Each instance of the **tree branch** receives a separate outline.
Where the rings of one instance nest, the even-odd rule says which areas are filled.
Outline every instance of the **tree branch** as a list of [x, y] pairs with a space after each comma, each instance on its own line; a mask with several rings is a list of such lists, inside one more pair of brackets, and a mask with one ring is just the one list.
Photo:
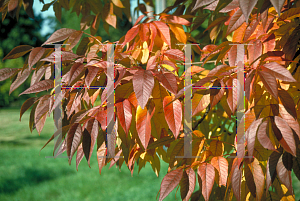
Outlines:
[[196, 130], [200, 123], [201, 124], [205, 118], [208, 114], [208, 113], [210, 110], [210, 103], [207, 107], [205, 112], [201, 119], [197, 122], [196, 123], [193, 128], [193, 130]]

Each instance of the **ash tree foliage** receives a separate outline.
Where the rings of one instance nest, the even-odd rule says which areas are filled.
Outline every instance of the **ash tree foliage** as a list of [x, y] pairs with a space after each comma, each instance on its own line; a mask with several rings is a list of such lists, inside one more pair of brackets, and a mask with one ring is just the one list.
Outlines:
[[[44, 4], [43, 11], [53, 7], [56, 16], [59, 20], [63, 10], [71, 10], [81, 17], [81, 30], [63, 28], [55, 31], [41, 47], [34, 47], [27, 45], [15, 47], [4, 59], [14, 59], [28, 54], [24, 67], [14, 69], [6, 68], [0, 70], [0, 80], [12, 79], [10, 93], [17, 88], [32, 74], [31, 86], [21, 94], [36, 93], [36, 97], [28, 99], [21, 108], [20, 116], [32, 106], [30, 117], [30, 130], [42, 131], [46, 118], [61, 101], [63, 108], [62, 132], [54, 134], [45, 146], [57, 135], [61, 136], [62, 141], [56, 141], [55, 150], [59, 153], [67, 152], [70, 164], [74, 156], [77, 168], [84, 156], [89, 163], [95, 148], [100, 172], [105, 165], [127, 166], [132, 174], [135, 167], [140, 171], [148, 161], [157, 175], [160, 173], [160, 162], [169, 163], [168, 172], [162, 180], [158, 200], [163, 200], [176, 187], [180, 187], [180, 196], [184, 200], [295, 200], [291, 176], [292, 171], [300, 180], [300, 148], [299, 143], [300, 133], [299, 120], [300, 88], [299, 49], [300, 27], [299, 23], [300, 9], [300, 1], [292, 0], [176, 0], [174, 4], [155, 17], [148, 17], [145, 4], [153, 4], [150, 0], [140, 1], [137, 9], [144, 13], [127, 33], [117, 41], [102, 41], [100, 36], [95, 36], [101, 20], [104, 30], [109, 31], [109, 26], [117, 28], [118, 18], [122, 18], [123, 13], [130, 19], [130, 0], [83, 1], [75, 0], [59, 0]], [[185, 63], [184, 44], [195, 44], [205, 39], [206, 45], [192, 45], [193, 62], [201, 62], [200, 66], [192, 65], [192, 110], [193, 120], [192, 143], [192, 158], [176, 157], [183, 156], [184, 150], [183, 114], [185, 73], [179, 74], [179, 68]], [[94, 89], [85, 86], [107, 86], [107, 44], [117, 44], [114, 51], [115, 73], [115, 127], [116, 139], [115, 154], [124, 157], [105, 158], [107, 151], [106, 120], [107, 112], [106, 89]], [[54, 98], [54, 49], [44, 44], [62, 42], [70, 44], [62, 50], [62, 84], [71, 87], [62, 89], [62, 93]], [[17, 16], [22, 4], [30, 17], [33, 0], [0, 0], [3, 21], [7, 13], [12, 17]], [[245, 104], [245, 115], [241, 122], [245, 124], [245, 149], [238, 151], [236, 129], [237, 125], [236, 112], [239, 104]], [[244, 69], [245, 83], [240, 83], [237, 77], [237, 46], [231, 44], [245, 44]], [[208, 20], [208, 25], [205, 31], [194, 34], [198, 27]], [[245, 92], [244, 103], [237, 98], [243, 85]], [[216, 66], [211, 70], [204, 69], [206, 63], [212, 63]], [[39, 97], [39, 92], [48, 90], [48, 94]]]

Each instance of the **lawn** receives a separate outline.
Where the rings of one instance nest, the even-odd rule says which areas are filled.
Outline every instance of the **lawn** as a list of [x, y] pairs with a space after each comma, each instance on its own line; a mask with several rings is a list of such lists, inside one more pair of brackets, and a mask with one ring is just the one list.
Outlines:
[[[103, 168], [101, 176], [99, 173], [97, 161], [95, 153], [93, 153], [91, 163], [91, 168], [89, 168], [84, 157], [77, 173], [74, 159], [70, 167], [65, 158], [45, 158], [52, 155], [53, 147], [53, 142], [40, 152], [40, 149], [53, 133], [54, 129], [51, 117], [47, 119], [46, 124], [40, 137], [36, 131], [30, 133], [28, 125], [29, 112], [25, 113], [20, 123], [19, 120], [19, 109], [0, 109], [0, 116], [1, 122], [0, 127], [1, 132], [0, 137], [0, 200], [28, 200], [32, 201], [51, 200], [109, 200], [113, 201], [126, 200], [155, 200], [160, 187], [160, 183], [167, 171], [167, 164], [162, 164], [160, 176], [157, 178], [149, 164], [138, 174], [136, 169], [132, 177], [126, 166], [122, 166], [121, 172], [113, 166], [111, 169]], [[181, 200], [179, 191], [175, 199], [175, 190], [165, 200]]]
[[[53, 146], [52, 142], [40, 152], [40, 149], [50, 137], [53, 133], [54, 129], [51, 117], [47, 119], [46, 124], [40, 137], [36, 131], [30, 133], [28, 125], [29, 112], [25, 113], [20, 123], [19, 120], [19, 109], [1, 109], [0, 112], [0, 154], [1, 158], [0, 163], [0, 200], [28, 200], [32, 201], [51, 200], [73, 200], [95, 200], [126, 201], [155, 200], [162, 180], [167, 171], [167, 164], [162, 162], [160, 176], [157, 178], [149, 164], [138, 174], [136, 169], [132, 177], [129, 171], [124, 165], [120, 171], [114, 167], [108, 170], [108, 166], [103, 169], [100, 176], [95, 153], [93, 153], [91, 163], [91, 169], [84, 158], [79, 166], [79, 171], [76, 172], [75, 159], [70, 166], [65, 158], [46, 158], [52, 156]], [[293, 174], [293, 185], [295, 192], [296, 200], [300, 199], [300, 183]], [[179, 190], [175, 198], [175, 190], [164, 200], [181, 200]]]

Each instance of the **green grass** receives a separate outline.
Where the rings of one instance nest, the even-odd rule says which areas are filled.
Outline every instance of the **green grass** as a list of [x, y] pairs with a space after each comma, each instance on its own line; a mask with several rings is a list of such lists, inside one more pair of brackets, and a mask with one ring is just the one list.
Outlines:
[[[50, 137], [53, 133], [54, 129], [52, 122], [52, 117], [49, 117], [40, 137], [36, 131], [30, 133], [28, 124], [29, 112], [25, 113], [20, 123], [19, 120], [19, 109], [1, 109], [0, 112], [0, 134], [0, 201], [11, 200], [39, 200], [73, 200], [110, 200], [114, 201], [125, 200], [156, 200], [156, 196], [159, 190], [161, 181], [167, 170], [167, 164], [162, 164], [160, 175], [157, 178], [149, 164], [137, 174], [137, 166], [132, 176], [127, 167], [123, 165], [120, 171], [114, 167], [108, 170], [108, 166], [103, 169], [101, 176], [99, 173], [97, 161], [95, 153], [93, 153], [91, 161], [91, 169], [84, 158], [79, 166], [79, 172], [76, 171], [75, 160], [73, 160], [71, 166], [69, 166], [66, 158], [45, 158], [52, 155], [53, 147], [53, 142], [40, 152], [40, 149]], [[179, 191], [175, 199], [175, 190], [165, 200], [181, 200]]]

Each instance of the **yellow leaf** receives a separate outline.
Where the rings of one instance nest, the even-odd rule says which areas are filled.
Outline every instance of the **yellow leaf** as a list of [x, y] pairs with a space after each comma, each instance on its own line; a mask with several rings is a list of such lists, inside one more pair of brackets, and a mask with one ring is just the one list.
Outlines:
[[211, 140], [209, 151], [213, 152], [212, 153], [212, 155], [216, 156], [220, 156], [222, 155], [224, 150], [224, 146], [223, 142], [214, 140], [212, 142]]
[[120, 0], [112, 0], [112, 3], [118, 7], [120, 8], [124, 8], [124, 6]]
[[165, 64], [161, 64], [161, 66], [165, 68], [171, 72], [175, 75], [178, 76], [178, 75], [175, 68], [169, 65]]
[[169, 26], [171, 30], [174, 34], [177, 40], [180, 42], [185, 44], [187, 42], [187, 38], [184, 30], [182, 25], [176, 24], [169, 24]]
[[142, 64], [143, 64], [147, 63], [149, 56], [149, 51], [148, 46], [146, 41], [143, 43], [142, 56], [141, 60]]

